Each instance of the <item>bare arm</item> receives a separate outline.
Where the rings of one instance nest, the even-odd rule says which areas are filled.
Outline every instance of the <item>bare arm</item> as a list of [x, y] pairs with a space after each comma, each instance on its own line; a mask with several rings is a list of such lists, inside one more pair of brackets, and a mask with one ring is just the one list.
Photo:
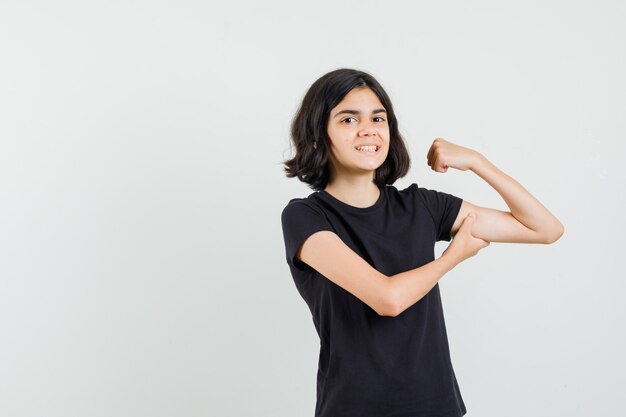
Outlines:
[[[511, 216], [524, 226], [535, 233], [540, 237], [539, 241], [543, 243], [552, 243], [559, 239], [564, 232], [564, 228], [560, 221], [542, 204], [517, 181], [500, 170], [486, 158], [481, 154], [474, 165], [471, 169], [497, 191], [505, 202], [511, 211]], [[480, 237], [480, 232], [474, 236]]]
[[427, 294], [443, 276], [457, 265], [461, 261], [451, 256], [446, 256], [442, 256], [420, 267], [400, 273], [394, 275], [390, 277], [391, 291], [395, 300], [394, 304], [395, 308], [392, 315], [395, 317], [414, 304]]
[[460, 210], [461, 214], [457, 219], [451, 229], [451, 235], [454, 236], [462, 220], [469, 211], [474, 212], [478, 215], [471, 233], [475, 236], [490, 242], [533, 243], [552, 243], [559, 239], [564, 232], [564, 227], [557, 218], [517, 181], [499, 169], [483, 155], [472, 149], [457, 145], [441, 138], [437, 138], [432, 144], [427, 156], [429, 166], [436, 172], [447, 172], [448, 168], [455, 168], [463, 171], [470, 170], [474, 172], [498, 192], [510, 209], [510, 212], [478, 206], [464, 200]]
[[485, 247], [488, 243], [470, 236], [471, 222], [464, 222], [454, 241], [439, 258], [417, 268], [390, 276], [385, 275], [374, 268], [343, 242], [338, 235], [330, 231], [318, 231], [307, 238], [296, 254], [296, 258], [304, 262], [330, 280], [358, 298], [382, 316], [396, 316], [418, 301], [429, 292], [443, 275], [469, 256], [473, 256], [481, 247]]
[[[488, 241], [552, 243], [559, 239], [564, 232], [564, 227], [556, 217], [538, 200], [517, 181], [499, 169], [480, 153], [470, 169], [478, 175], [499, 193], [509, 208], [510, 213], [489, 209], [485, 210], [481, 209], [473, 232], [475, 236], [480, 237]], [[471, 207], [467, 208], [476, 212], [477, 206]], [[528, 236], [537, 236], [534, 240]], [[481, 216], [485, 221], [480, 220]]]
[[374, 268], [343, 242], [336, 233], [329, 231], [318, 231], [307, 238], [296, 253], [296, 258], [306, 263], [327, 278], [361, 300], [380, 315], [385, 316], [394, 316], [395, 307], [390, 282], [388, 277]]
[[[440, 257], [418, 268], [397, 274], [390, 277], [396, 306], [395, 316], [401, 313], [428, 293], [442, 276], [464, 260], [477, 254], [479, 250], [488, 246], [489, 242], [473, 236], [471, 231], [476, 219], [475, 213], [471, 213], [461, 220], [461, 225], [455, 237]], [[461, 216], [459, 212], [457, 219]]]

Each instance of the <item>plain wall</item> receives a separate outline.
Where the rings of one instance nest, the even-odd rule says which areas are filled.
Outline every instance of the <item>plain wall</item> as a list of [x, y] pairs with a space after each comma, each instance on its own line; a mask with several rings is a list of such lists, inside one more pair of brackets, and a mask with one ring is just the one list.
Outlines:
[[[247, 2], [161, 1], [86, 2], [1, 1], [0, 18], [0, 416], [130, 416], [313, 416], [319, 341], [307, 307], [295, 288], [286, 263], [279, 213], [290, 199], [312, 193], [306, 185], [283, 175], [281, 162], [290, 156], [289, 124], [307, 88], [322, 74], [344, 66], [374, 74], [390, 95], [412, 158], [411, 172], [394, 185], [401, 189], [412, 183], [453, 194], [478, 205], [507, 210], [505, 202], [487, 183], [470, 171], [432, 172], [425, 155], [436, 136], [479, 151], [543, 203], [565, 226], [565, 235], [552, 246], [494, 243], [447, 274], [440, 282], [453, 364], [470, 417], [620, 415], [626, 381], [623, 253], [626, 107], [626, 6], [621, 1], [431, 2], [328, 1], [301, 3], [282, 1]], [[440, 254], [448, 243], [440, 241], [435, 251]]]

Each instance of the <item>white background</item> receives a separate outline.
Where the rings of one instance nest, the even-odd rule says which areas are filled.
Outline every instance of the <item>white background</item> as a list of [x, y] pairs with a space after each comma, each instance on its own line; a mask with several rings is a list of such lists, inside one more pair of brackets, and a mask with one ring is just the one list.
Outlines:
[[289, 124], [308, 86], [324, 73], [343, 66], [364, 70], [376, 77], [390, 95], [413, 160], [410, 174], [394, 184], [401, 189], [412, 183], [453, 194], [475, 204], [506, 210], [504, 200], [486, 183], [470, 171], [433, 172], [426, 164], [426, 153], [436, 136], [477, 150], [528, 190], [565, 224], [565, 235], [553, 245], [493, 244], [451, 271], [440, 281], [453, 363], [469, 416], [604, 416], [621, 414], [626, 379], [623, 251], [626, 117], [626, 6], [621, 1], [429, 2], [316, 1], [312, 2], [101, 1], [0, 1], [0, 416], [313, 416], [319, 342], [307, 306], [296, 291], [285, 260], [280, 214], [289, 199], [313, 192], [304, 184], [284, 176], [280, 162], [290, 156]]

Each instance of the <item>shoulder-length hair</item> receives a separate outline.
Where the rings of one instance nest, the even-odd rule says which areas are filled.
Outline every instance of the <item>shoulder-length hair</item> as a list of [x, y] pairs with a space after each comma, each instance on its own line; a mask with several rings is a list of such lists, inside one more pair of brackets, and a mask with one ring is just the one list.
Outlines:
[[383, 88], [374, 77], [365, 72], [353, 69], [342, 68], [327, 73], [314, 82], [307, 92], [291, 123], [290, 137], [296, 154], [292, 158], [283, 162], [287, 177], [296, 177], [317, 191], [324, 190], [330, 178], [330, 169], [327, 126], [330, 111], [339, 104], [352, 89], [364, 87], [368, 87], [375, 93], [386, 110], [390, 135], [388, 156], [382, 165], [376, 169], [374, 181], [379, 188], [387, 184], [391, 184], [408, 173], [410, 165], [410, 157], [403, 138], [399, 132], [398, 125], [391, 101]]

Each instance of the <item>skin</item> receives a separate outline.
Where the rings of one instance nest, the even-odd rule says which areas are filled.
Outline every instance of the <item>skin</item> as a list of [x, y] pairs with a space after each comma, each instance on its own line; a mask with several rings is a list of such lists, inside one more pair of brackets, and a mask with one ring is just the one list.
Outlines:
[[[494, 188], [501, 196], [509, 208], [508, 212], [476, 205], [464, 199], [451, 231], [452, 236], [456, 235], [464, 218], [470, 213], [476, 213], [470, 235], [487, 242], [530, 243], [553, 243], [564, 233], [564, 227], [557, 218], [519, 183], [496, 167], [483, 155], [472, 149], [455, 144], [442, 138], [435, 138], [427, 154], [427, 162], [433, 171], [444, 174], [451, 168], [463, 171], [472, 171]], [[375, 110], [383, 107], [379, 99], [371, 89], [365, 87], [352, 90], [330, 113], [327, 130], [330, 141], [331, 178], [325, 190], [339, 200], [357, 207], [367, 207], [376, 203], [380, 192], [373, 181], [375, 171], [386, 159], [389, 148], [389, 128], [385, 113], [371, 114]], [[376, 155], [368, 155], [356, 150], [355, 146], [365, 143], [376, 143], [382, 147]], [[346, 109], [355, 110], [360, 114], [337, 114]]]
[[[351, 249], [333, 232], [326, 230], [319, 231], [308, 237], [297, 252], [295, 256], [364, 302], [380, 315], [395, 317], [419, 300], [449, 271], [464, 260], [475, 255], [493, 241], [515, 243], [554, 243], [564, 232], [563, 225], [541, 203], [516, 181], [493, 165], [486, 157], [472, 149], [458, 145], [441, 138], [436, 138], [431, 145], [426, 157], [428, 165], [437, 173], [446, 173], [449, 168], [474, 172], [498, 192], [511, 210], [504, 211], [478, 206], [463, 199], [459, 213], [451, 229], [452, 241], [440, 257], [417, 268], [389, 276], [378, 271]], [[371, 114], [382, 106], [376, 95], [368, 87], [353, 90], [331, 111], [327, 128], [330, 141], [331, 178], [325, 190], [344, 203], [357, 207], [370, 207], [377, 201], [380, 192], [373, 181], [375, 171], [385, 160], [389, 147], [389, 128], [384, 113]], [[364, 143], [376, 143], [382, 147], [376, 155], [366, 155], [356, 150], [355, 146]], [[337, 114], [346, 109], [358, 111], [357, 114]]]
[[[376, 168], [383, 164], [389, 151], [389, 139], [390, 135], [386, 112], [373, 114], [374, 110], [384, 108], [375, 93], [370, 88], [361, 88], [350, 91], [338, 105], [331, 110], [327, 127], [327, 132], [330, 139], [329, 147], [330, 151], [329, 155], [331, 176], [325, 190], [338, 199], [350, 205], [358, 207], [367, 207], [372, 205], [377, 201], [380, 191], [373, 181]], [[376, 143], [382, 147], [375, 155], [369, 155], [356, 150], [355, 146], [366, 143]], [[360, 114], [337, 114], [343, 110], [356, 110]]]
[[524, 243], [540, 243], [547, 244], [552, 243], [559, 239], [564, 232], [564, 227], [557, 218], [518, 182], [499, 169], [483, 155], [476, 151], [466, 147], [460, 146], [441, 138], [436, 138], [432, 144], [427, 155], [428, 164], [434, 172], [445, 173], [450, 168], [465, 171], [469, 170], [475, 173], [497, 191], [510, 209], [508, 212], [479, 206], [464, 200], [459, 213], [451, 229], [452, 237], [456, 234], [464, 218], [470, 213], [475, 213], [475, 220], [471, 229], [472, 236], [491, 242]]

